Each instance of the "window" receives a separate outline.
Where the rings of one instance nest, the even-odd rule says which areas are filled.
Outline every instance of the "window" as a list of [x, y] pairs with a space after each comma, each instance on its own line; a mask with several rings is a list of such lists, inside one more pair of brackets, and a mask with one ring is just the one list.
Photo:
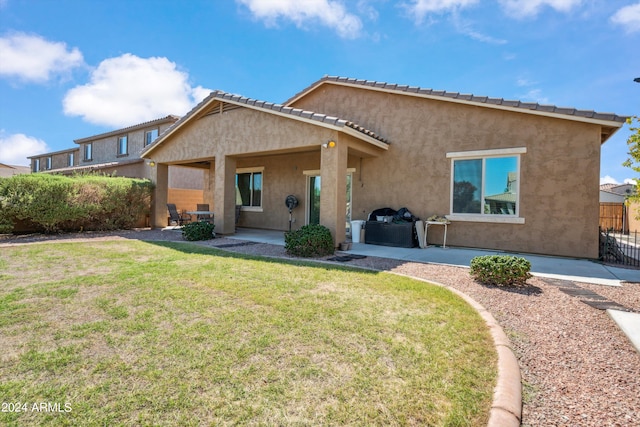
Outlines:
[[38, 172], [40, 169], [40, 159], [34, 159], [33, 162], [33, 172]]
[[238, 169], [236, 175], [236, 190], [240, 200], [237, 201], [242, 203], [241, 204], [243, 210], [256, 210], [261, 211], [262, 205], [263, 168], [256, 168], [252, 169]]
[[154, 129], [152, 130], [146, 131], [145, 136], [145, 146], [149, 145], [157, 138], [159, 134], [159, 130], [158, 129]]
[[84, 159], [85, 161], [89, 161], [92, 160], [92, 143], [89, 143], [84, 145]]
[[120, 156], [127, 155], [128, 153], [128, 140], [127, 135], [122, 136], [118, 137], [118, 149], [117, 154]]
[[75, 157], [74, 153], [69, 153], [68, 156], [68, 162], [67, 162], [69, 167], [74, 166], [74, 157]]
[[487, 150], [468, 152], [447, 153], [447, 157], [452, 158], [452, 168], [451, 219], [459, 220], [497, 222], [523, 223], [524, 219], [519, 217], [520, 154], [526, 153], [526, 147], [509, 149]]
[[44, 169], [48, 170], [52, 169], [52, 159], [50, 156], [46, 158], [46, 168]]

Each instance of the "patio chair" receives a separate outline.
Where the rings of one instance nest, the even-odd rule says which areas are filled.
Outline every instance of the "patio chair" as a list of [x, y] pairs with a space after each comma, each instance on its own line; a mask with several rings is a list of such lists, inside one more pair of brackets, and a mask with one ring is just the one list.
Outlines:
[[177, 211], [176, 206], [175, 204], [167, 204], [167, 207], [169, 212], [170, 220], [171, 222], [175, 221], [179, 226], [181, 226], [185, 223], [191, 221], [191, 215], [187, 214], [181, 214]]
[[[214, 222], [214, 215], [212, 214], [208, 215], [204, 214], [200, 214], [198, 215], [197, 216], [197, 220], [200, 221], [204, 221], [212, 223]], [[197, 211], [209, 211], [209, 204], [197, 204]]]

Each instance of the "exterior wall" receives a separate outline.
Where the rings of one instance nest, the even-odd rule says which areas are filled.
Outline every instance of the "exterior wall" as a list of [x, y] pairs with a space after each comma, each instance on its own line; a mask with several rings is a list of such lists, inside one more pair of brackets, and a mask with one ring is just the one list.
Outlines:
[[292, 150], [306, 151], [319, 149], [320, 145], [331, 138], [337, 138], [336, 132], [316, 126], [248, 109], [237, 109], [226, 113], [210, 115], [193, 121], [185, 129], [179, 130], [172, 136], [170, 144], [166, 144], [155, 149], [147, 158], [156, 162], [175, 165], [197, 161], [211, 161], [217, 156], [232, 156], [253, 155], [257, 153], [270, 154]]
[[[68, 159], [69, 153], [74, 152], [73, 166], [78, 166], [80, 154], [78, 149], [73, 150], [67, 150], [59, 152], [50, 153], [46, 153], [40, 156], [35, 156], [31, 157], [31, 165], [30, 167], [31, 171], [34, 171], [35, 158], [40, 160], [40, 169], [37, 171], [42, 171], [58, 169], [65, 168], [69, 167]], [[46, 169], [46, 161], [48, 157], [51, 157], [51, 169]]]
[[204, 187], [204, 179], [205, 171], [202, 169], [189, 167], [171, 166], [169, 169], [169, 187], [176, 189], [185, 189], [200, 190], [201, 194]]
[[[160, 124], [151, 124], [147, 127], [136, 128], [127, 130], [123, 129], [121, 133], [111, 133], [107, 136], [102, 138], [98, 137], [94, 140], [80, 143], [79, 157], [81, 166], [101, 163], [132, 160], [140, 158], [140, 154], [144, 148], [145, 136], [145, 132], [155, 129], [159, 129], [160, 134], [169, 127], [173, 122]], [[118, 138], [125, 135], [128, 137], [128, 153], [125, 155], [118, 155]], [[89, 142], [92, 142], [92, 160], [88, 161], [84, 159], [84, 145]]]
[[30, 167], [26, 166], [21, 166], [7, 165], [0, 163], [0, 178], [4, 178], [9, 177], [20, 174], [27, 174], [31, 172]]
[[[368, 212], [380, 207], [407, 208], [423, 219], [435, 214], [450, 214], [452, 162], [445, 156], [450, 152], [520, 147], [526, 147], [527, 152], [521, 156], [520, 217], [525, 219], [525, 224], [511, 224], [455, 221], [448, 229], [447, 242], [453, 246], [490, 248], [512, 251], [589, 258], [598, 258], [598, 247], [600, 126], [553, 118], [433, 100], [356, 88], [325, 84], [290, 106], [350, 119], [391, 141], [390, 151], [379, 157], [363, 158], [361, 170], [354, 176], [353, 197], [353, 219], [365, 219]], [[435, 243], [442, 240], [441, 229], [429, 233], [429, 241]]]
[[621, 204], [625, 202], [626, 196], [609, 192], [600, 190], [599, 193], [599, 201], [602, 203], [619, 203]]

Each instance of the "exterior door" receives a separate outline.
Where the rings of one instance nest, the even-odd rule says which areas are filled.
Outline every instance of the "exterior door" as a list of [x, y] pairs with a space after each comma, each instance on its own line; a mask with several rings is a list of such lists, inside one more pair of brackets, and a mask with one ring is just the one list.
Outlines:
[[[320, 224], [320, 208], [321, 186], [321, 177], [318, 173], [312, 175], [308, 175], [307, 184], [307, 210], [306, 214], [307, 220], [307, 224]], [[351, 172], [347, 174], [346, 195], [346, 229], [348, 235], [351, 231], [351, 216], [352, 174]]]
[[318, 175], [312, 175], [308, 177], [307, 206], [307, 224], [319, 224], [320, 220], [320, 205], [321, 183], [321, 177]]

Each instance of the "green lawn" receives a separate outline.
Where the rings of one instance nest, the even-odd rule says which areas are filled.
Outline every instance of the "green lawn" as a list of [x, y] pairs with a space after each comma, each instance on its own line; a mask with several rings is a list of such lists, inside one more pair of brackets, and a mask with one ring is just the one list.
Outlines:
[[419, 425], [486, 426], [496, 377], [496, 354], [486, 325], [472, 308], [446, 289], [390, 274], [366, 272], [318, 264], [277, 261], [233, 255], [188, 244], [116, 241], [108, 242], [39, 244], [0, 249], [0, 403], [0, 425], [385, 425]]

